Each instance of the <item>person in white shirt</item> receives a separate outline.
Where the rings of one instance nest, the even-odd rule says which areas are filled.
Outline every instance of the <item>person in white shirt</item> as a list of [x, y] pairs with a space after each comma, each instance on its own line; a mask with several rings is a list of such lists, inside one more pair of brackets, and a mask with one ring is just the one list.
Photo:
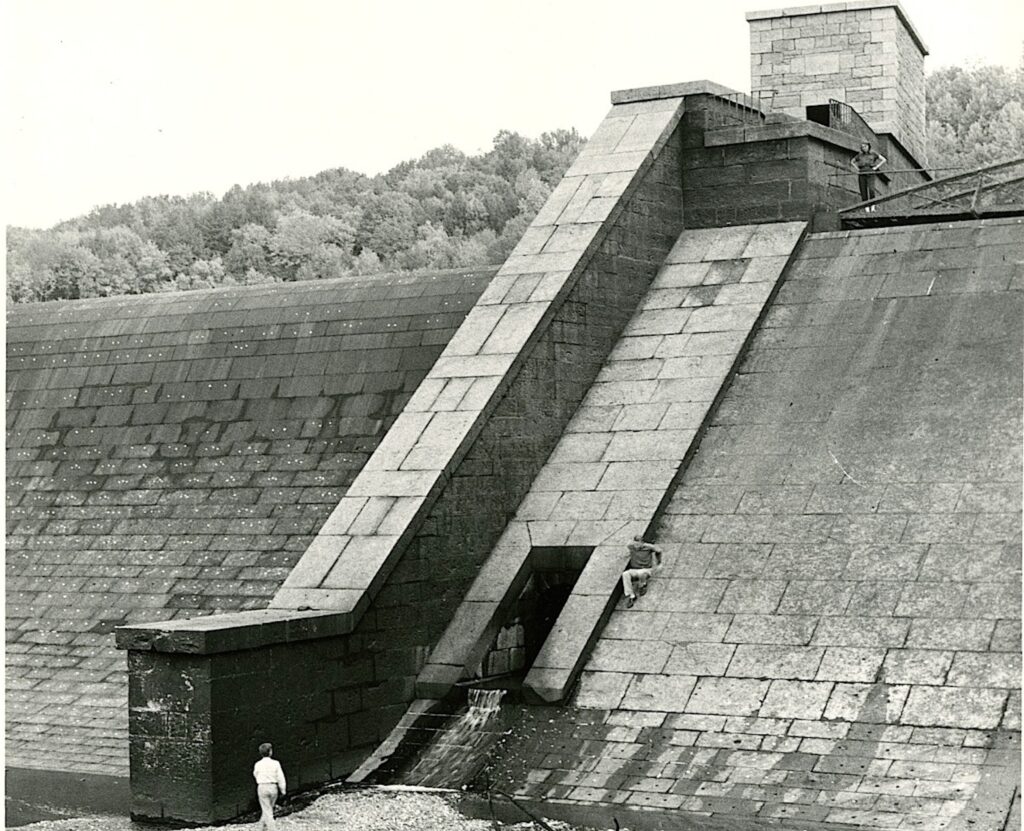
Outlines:
[[253, 774], [257, 784], [257, 795], [261, 810], [260, 827], [266, 831], [276, 831], [276, 825], [274, 817], [274, 808], [279, 797], [284, 796], [286, 792], [286, 782], [282, 767], [278, 761], [272, 758], [273, 748], [270, 743], [263, 743], [258, 747], [262, 758], [254, 765]]

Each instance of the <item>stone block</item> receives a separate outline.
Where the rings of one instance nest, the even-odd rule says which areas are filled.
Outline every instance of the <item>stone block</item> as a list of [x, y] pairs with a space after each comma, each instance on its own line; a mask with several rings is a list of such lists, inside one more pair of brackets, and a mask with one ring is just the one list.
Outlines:
[[850, 722], [886, 723], [897, 723], [911, 687], [903, 685], [836, 683], [824, 712], [824, 718], [831, 720], [838, 719]]
[[[507, 311], [509, 307], [504, 305], [478, 305], [469, 312], [459, 329], [445, 348], [442, 356], [471, 356], [477, 354]], [[522, 272], [510, 270], [506, 274], [517, 274]], [[531, 258], [523, 257], [524, 261]]]
[[657, 573], [648, 590], [648, 599], [643, 602], [665, 612], [713, 612], [718, 605], [725, 587], [725, 581], [670, 577], [666, 579]]
[[613, 434], [609, 432], [581, 432], [568, 434], [562, 437], [549, 458], [549, 462], [560, 463], [596, 462], [601, 461], [606, 449], [613, 438]]
[[[665, 429], [624, 432], [615, 433], [600, 459], [606, 462], [641, 462], [659, 460], [673, 460], [678, 461], [682, 459], [695, 435], [695, 431]], [[664, 402], [656, 402], [656, 406]], [[654, 483], [660, 483], [656, 478]]]
[[[812, 617], [792, 615], [768, 615], [736, 614], [725, 638], [726, 642], [753, 644], [806, 645], [810, 642], [818, 620]], [[814, 645], [823, 643], [816, 635]]]
[[820, 622], [814, 634], [812, 643], [816, 645], [869, 647], [879, 646], [888, 647], [902, 647], [906, 641], [910, 622], [905, 619], [874, 617], [824, 617]]
[[679, 461], [673, 460], [657, 460], [644, 462], [612, 462], [608, 464], [596, 487], [600, 490], [643, 490], [655, 487], [667, 488], [673, 477]]
[[886, 655], [881, 677], [886, 683], [900, 684], [934, 684], [941, 685], [945, 680], [953, 655], [949, 652], [926, 650], [890, 650]]
[[630, 709], [665, 712], [685, 712], [687, 701], [694, 686], [696, 679], [690, 676], [647, 674], [634, 675], [620, 706]]
[[351, 485], [346, 495], [352, 497], [362, 496], [369, 497], [373, 496], [414, 497], [427, 495], [438, 485], [438, 474], [436, 470], [410, 471], [383, 470], [362, 473]]
[[553, 491], [586, 491], [596, 489], [609, 466], [604, 463], [550, 463], [545, 466], [534, 481], [532, 488], [534, 492]]
[[806, 647], [757, 646], [742, 644], [736, 647], [736, 652], [729, 666], [727, 675], [739, 677], [791, 679], [815, 679], [824, 652], [822, 648]]
[[825, 680], [855, 682], [871, 682], [877, 679], [886, 652], [884, 648], [829, 647], [825, 651], [815, 676], [816, 680]]
[[612, 430], [617, 431], [650, 430], [657, 428], [664, 418], [669, 408], [670, 404], [666, 402], [657, 402], [648, 404], [624, 405], [619, 412], [612, 426]]
[[733, 715], [748, 716], [757, 714], [769, 686], [769, 681], [726, 678], [705, 678], [699, 679], [690, 697], [686, 712], [701, 714]]
[[625, 133], [615, 147], [615, 153], [625, 153], [641, 151], [648, 151], [654, 147], [666, 129], [675, 119], [675, 113], [668, 110], [644, 113], [636, 115]]
[[648, 150], [607, 153], [578, 158], [566, 173], [566, 177], [590, 176], [596, 174], [604, 174], [622, 172], [633, 172], [637, 171], [648, 155]]
[[901, 720], [904, 724], [975, 729], [992, 729], [998, 726], [1008, 694], [1006, 690], [916, 686], [911, 689]]
[[530, 698], [534, 698], [546, 703], [556, 703], [562, 701], [569, 692], [573, 681], [573, 673], [568, 669], [534, 666], [530, 670], [524, 683], [524, 691]]
[[759, 712], [762, 717], [811, 719], [820, 718], [828, 701], [834, 685], [830, 682], [775, 680], [771, 684]]
[[1019, 580], [1010, 580], [997, 583], [980, 583], [971, 585], [963, 610], [965, 616], [987, 619], [1002, 618], [1019, 619], [1021, 615], [1021, 584]]
[[386, 565], [394, 554], [397, 536], [371, 536], [353, 537], [338, 556], [334, 565], [321, 584], [323, 589], [352, 589], [367, 590], [374, 586], [379, 586], [383, 579]]
[[913, 621], [906, 643], [908, 647], [931, 649], [985, 650], [989, 644], [996, 621], [988, 620], [922, 618]]
[[[545, 302], [527, 302], [507, 306], [505, 313], [495, 325], [480, 350], [480, 354], [498, 354], [519, 353], [534, 334], [542, 319], [549, 311], [549, 304]], [[554, 271], [562, 267], [571, 267], [571, 264], [548, 264], [543, 271]], [[566, 257], [578, 255], [561, 253], [553, 256]]]
[[1021, 658], [1020, 654], [958, 652], [953, 659], [946, 683], [950, 685], [964, 687], [985, 687], [1019, 689], [1021, 681]]
[[598, 642], [587, 664], [588, 670], [602, 672], [661, 673], [664, 669], [672, 649], [671, 645], [663, 642], [642, 640], [619, 640], [603, 639]]
[[734, 645], [719, 643], [683, 643], [675, 646], [672, 651], [664, 670], [667, 674], [697, 676], [723, 676], [736, 648]]
[[[351, 537], [321, 534], [314, 539], [299, 562], [290, 572], [284, 583], [285, 588], [318, 588], [337, 561]], [[349, 505], [354, 503], [363, 504], [366, 500], [350, 500]]]
[[458, 355], [442, 356], [436, 361], [431, 371], [433, 378], [449, 378], [470, 377], [475, 378], [489, 376], [503, 376], [510, 368], [515, 357], [511, 352], [507, 354], [479, 354], [463, 356]]
[[591, 709], [614, 709], [618, 707], [633, 677], [630, 673], [597, 672], [585, 671], [581, 674], [578, 689], [573, 700], [575, 706]]
[[597, 129], [588, 140], [583, 151], [590, 155], [600, 155], [614, 151], [622, 138], [633, 123], [636, 116], [631, 115], [616, 116], [613, 111], [601, 121]]

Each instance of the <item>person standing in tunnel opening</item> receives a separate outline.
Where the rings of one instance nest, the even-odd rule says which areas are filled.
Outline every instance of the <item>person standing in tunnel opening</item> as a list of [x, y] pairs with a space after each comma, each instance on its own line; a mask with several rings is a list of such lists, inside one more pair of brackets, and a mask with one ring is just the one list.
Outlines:
[[863, 142], [860, 146], [860, 151], [851, 160], [851, 166], [858, 172], [858, 184], [862, 201], [866, 201], [876, 198], [877, 194], [875, 188], [875, 174], [882, 165], [887, 161], [885, 157], [873, 151], [870, 142]]
[[[638, 592], [641, 596], [646, 593], [648, 582], [652, 573], [660, 568], [662, 564], [662, 550], [655, 546], [644, 541], [641, 535], [636, 535], [627, 546], [629, 553], [629, 559], [626, 570], [622, 573], [622, 585], [628, 608], [633, 606]], [[634, 579], [637, 586], [636, 593], [634, 589]]]

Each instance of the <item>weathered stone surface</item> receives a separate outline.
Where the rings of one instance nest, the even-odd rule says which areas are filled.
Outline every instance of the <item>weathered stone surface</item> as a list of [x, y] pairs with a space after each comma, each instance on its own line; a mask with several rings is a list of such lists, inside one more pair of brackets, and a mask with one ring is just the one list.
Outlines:
[[[380, 441], [402, 445], [404, 430], [388, 435], [409, 397], [494, 272], [472, 271], [363, 278], [10, 307], [8, 311], [7, 611], [14, 626], [8, 629], [8, 698], [6, 759], [12, 765], [125, 775], [128, 763], [124, 657], [114, 650], [113, 626], [264, 607], [286, 579], [296, 588], [317, 588], [345, 546], [345, 533], [368, 502], [342, 495]], [[289, 573], [319, 528], [324, 533], [301, 570]], [[47, 425], [45, 438], [33, 424]]]
[[[770, 818], [876, 827], [945, 827], [953, 815], [989, 811], [1002, 822], [1016, 780], [1011, 772], [998, 800], [977, 783], [1000, 780], [1003, 763], [991, 748], [1001, 727], [1013, 744], [1019, 724], [1019, 549], [991, 537], [1006, 533], [1002, 511], [1020, 495], [1020, 295], [992, 285], [955, 298], [927, 293], [927, 285], [959, 252], [978, 264], [980, 232], [1017, 220], [811, 235], [799, 253], [668, 503], [654, 538], [666, 551], [666, 566], [636, 606], [612, 613], [574, 700], [599, 719], [620, 723], [640, 705], [669, 718], [616, 745], [590, 744], [562, 763], [562, 770], [628, 771], [631, 778], [599, 798], [605, 802], [662, 793], [688, 795], [679, 810], [701, 810], [716, 822], [745, 810]], [[673, 359], [729, 352], [721, 337], [696, 346], [688, 335], [653, 332], [625, 337], [612, 353], [639, 373], [631, 392], [626, 368], [603, 383], [619, 384], [585, 420], [592, 432], [614, 432], [618, 418], [636, 431], [669, 425], [669, 414], [634, 401]], [[661, 314], [656, 328], [670, 330], [667, 290], [699, 288], [712, 269], [694, 269], [715, 243], [715, 230], [684, 233], [663, 274], [681, 285], [662, 285], [649, 311]], [[921, 276], [922, 292], [893, 297], [874, 276], [901, 273]], [[660, 670], [629, 672], [631, 656], [650, 656]], [[692, 689], [683, 705], [671, 691], [673, 678]], [[535, 742], [558, 741], [557, 720]], [[717, 245], [732, 256], [740, 243], [730, 237]], [[590, 695], [598, 678], [607, 694]], [[730, 279], [728, 270], [718, 269], [711, 279]], [[662, 667], [665, 643], [675, 645]]]
[[998, 726], [1008, 693], [999, 689], [943, 688], [916, 686], [911, 691], [902, 718], [904, 723], [934, 726], [953, 726], [982, 729], [990, 729]]

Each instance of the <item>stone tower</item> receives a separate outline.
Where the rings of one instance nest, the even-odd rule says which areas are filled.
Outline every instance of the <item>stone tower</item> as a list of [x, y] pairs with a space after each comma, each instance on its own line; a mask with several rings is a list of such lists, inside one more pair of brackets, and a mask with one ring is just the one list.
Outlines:
[[845, 2], [752, 12], [746, 14], [750, 27], [751, 51], [751, 93], [772, 101], [772, 108], [805, 119], [808, 105], [826, 104], [831, 98], [850, 104], [876, 133], [890, 133], [922, 166], [925, 162], [925, 113], [924, 58], [929, 52], [898, 0], [857, 0]]

